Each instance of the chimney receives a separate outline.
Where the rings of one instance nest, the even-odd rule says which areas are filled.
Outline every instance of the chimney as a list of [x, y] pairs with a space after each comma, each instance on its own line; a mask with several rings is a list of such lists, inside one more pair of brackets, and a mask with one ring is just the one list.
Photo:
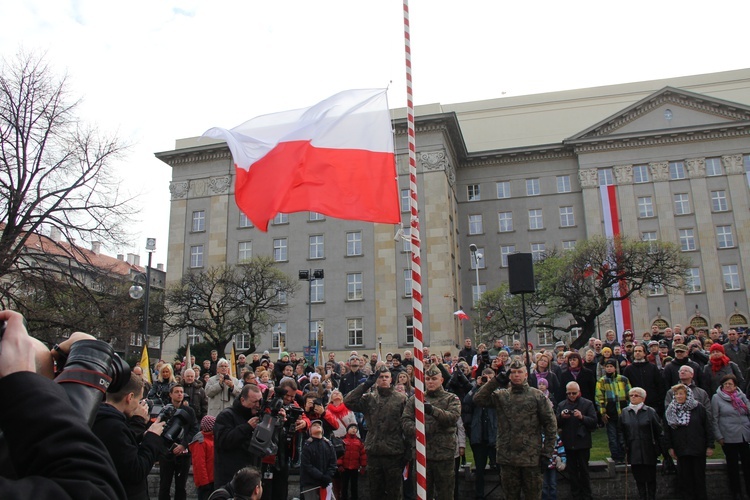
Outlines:
[[157, 270], [162, 271], [164, 271], [164, 264], [162, 263], [158, 263], [157, 266]]
[[125, 256], [122, 254], [117, 254], [117, 260], [123, 261], [125, 260]]
[[61, 239], [61, 231], [56, 227], [52, 226], [50, 229], [50, 239], [58, 243]]
[[132, 265], [135, 265], [136, 254], [132, 253], [127, 253], [127, 262]]
[[97, 255], [99, 255], [101, 250], [101, 242], [99, 241], [93, 241], [92, 244], [92, 251]]

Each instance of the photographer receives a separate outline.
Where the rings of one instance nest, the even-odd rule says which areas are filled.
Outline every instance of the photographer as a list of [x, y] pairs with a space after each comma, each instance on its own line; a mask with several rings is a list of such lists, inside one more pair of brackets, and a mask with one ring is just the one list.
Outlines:
[[208, 399], [208, 415], [216, 416], [226, 408], [232, 407], [236, 397], [240, 394], [241, 388], [238, 380], [229, 375], [229, 362], [223, 358], [217, 361], [216, 368], [217, 373], [211, 377], [206, 385], [205, 392]]
[[148, 428], [139, 444], [136, 434], [128, 425], [128, 419], [133, 415], [148, 420], [148, 404], [143, 397], [143, 379], [132, 373], [122, 389], [114, 393], [107, 393], [105, 402], [100, 406], [92, 429], [94, 433], [105, 445], [114, 463], [120, 480], [125, 488], [128, 500], [149, 499], [147, 477], [154, 464], [167, 449], [161, 437], [165, 424], [158, 419]]
[[[159, 500], [169, 500], [171, 483], [173, 478], [175, 482], [175, 500], [186, 500], [186, 484], [191, 463], [191, 459], [188, 448], [189, 443], [193, 436], [199, 432], [199, 428], [194, 411], [184, 399], [184, 387], [177, 385], [171, 388], [169, 393], [171, 408], [167, 406], [164, 411], [166, 416], [175, 411], [181, 409], [186, 413], [182, 414], [184, 422], [180, 422], [181, 430], [169, 451], [160, 462], [160, 477]], [[172, 421], [168, 420], [166, 427], [171, 428]]]
[[[4, 322], [0, 343], [0, 397], [4, 402], [0, 412], [0, 428], [4, 431], [10, 462], [0, 471], [0, 494], [3, 498], [68, 499], [78, 498], [99, 499], [125, 498], [125, 493], [119, 482], [111, 460], [103, 446], [90, 430], [85, 419], [72, 405], [64, 389], [50, 379], [53, 363], [50, 351], [38, 341], [28, 336], [20, 314], [6, 310], [0, 312], [0, 322]], [[67, 356], [76, 335], [91, 336], [75, 333], [70, 339], [59, 346], [55, 356]], [[39, 401], [44, 401], [44, 411], [39, 411]]]

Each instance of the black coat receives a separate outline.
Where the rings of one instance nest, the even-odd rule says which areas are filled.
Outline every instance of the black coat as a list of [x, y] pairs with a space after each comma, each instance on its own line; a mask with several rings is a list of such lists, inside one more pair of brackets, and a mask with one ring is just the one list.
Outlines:
[[661, 422], [655, 410], [645, 404], [637, 414], [630, 406], [623, 409], [618, 423], [623, 433], [628, 460], [630, 464], [639, 465], [656, 465], [658, 456], [661, 452], [663, 437]]
[[355, 388], [366, 378], [363, 372], [360, 371], [354, 372], [351, 371], [342, 377], [338, 387], [341, 393], [345, 396]]
[[242, 407], [240, 398], [236, 398], [231, 407], [223, 409], [217, 416], [214, 428], [214, 485], [223, 485], [229, 483], [237, 471], [248, 465], [259, 465], [260, 457], [251, 454], [248, 450], [248, 445], [255, 430], [246, 422], [254, 416], [252, 410]]
[[105, 403], [100, 406], [92, 429], [94, 433], [104, 444], [113, 460], [115, 467], [129, 499], [148, 499], [148, 487], [147, 478], [154, 464], [166, 451], [166, 447], [162, 438], [154, 433], [146, 432], [139, 443], [136, 433], [132, 430], [125, 415], [113, 406]]
[[714, 436], [713, 427], [706, 410], [700, 403], [691, 411], [689, 424], [686, 426], [680, 426], [673, 428], [665, 422], [665, 445], [666, 451], [673, 448], [677, 457], [690, 456], [705, 457], [707, 448], [714, 448]]
[[64, 390], [52, 381], [36, 374], [28, 372], [18, 372], [0, 378], [0, 398], [3, 402], [0, 412], [0, 427], [4, 432], [14, 471], [6, 469], [0, 471], [0, 497], [16, 499], [125, 499], [125, 492], [118, 479], [112, 460], [100, 441], [94, 436], [83, 417], [71, 405]]
[[590, 401], [595, 401], [596, 377], [594, 373], [586, 368], [582, 368], [577, 378], [574, 378], [572, 373], [568, 370], [564, 371], [560, 379], [560, 385], [556, 394], [555, 395], [557, 401], [561, 402], [566, 399], [566, 385], [570, 382], [577, 382], [580, 388], [581, 396], [582, 397]]
[[331, 481], [337, 469], [337, 461], [335, 451], [331, 442], [324, 438], [320, 439], [308, 438], [304, 444], [301, 457], [300, 476], [300, 486], [301, 490], [306, 490], [317, 486], [325, 488]]
[[[567, 398], [561, 401], [558, 405], [556, 415], [561, 438], [566, 450], [575, 451], [585, 449], [590, 449], [592, 445], [591, 433], [597, 428], [598, 417], [593, 402], [580, 396], [574, 403]], [[583, 419], [578, 419], [572, 415], [575, 410], [579, 410], [583, 416]], [[562, 412], [567, 409], [570, 414], [570, 418], [562, 418]]]
[[664, 411], [664, 401], [666, 394], [666, 389], [664, 379], [656, 366], [647, 361], [642, 362], [634, 362], [623, 370], [623, 375], [628, 378], [632, 387], [639, 387], [645, 390], [647, 394], [645, 404], [655, 409], [658, 414], [662, 415]]

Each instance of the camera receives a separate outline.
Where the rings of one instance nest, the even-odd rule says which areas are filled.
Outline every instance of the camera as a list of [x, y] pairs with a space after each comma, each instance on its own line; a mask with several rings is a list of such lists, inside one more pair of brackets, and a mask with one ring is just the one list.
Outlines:
[[561, 411], [562, 416], [563, 415], [567, 415], [570, 414], [570, 410], [569, 409], [565, 409]]
[[481, 376], [481, 379], [482, 383], [486, 383], [490, 380], [489, 379], [486, 375], [482, 375], [484, 376]]
[[163, 406], [158, 416], [159, 420], [165, 423], [164, 429], [162, 433], [162, 437], [169, 446], [183, 437], [185, 430], [190, 424], [190, 416], [188, 412], [181, 408], [177, 409], [171, 403]]
[[483, 363], [486, 364], [490, 364], [490, 356], [488, 351], [483, 351], [480, 356]]

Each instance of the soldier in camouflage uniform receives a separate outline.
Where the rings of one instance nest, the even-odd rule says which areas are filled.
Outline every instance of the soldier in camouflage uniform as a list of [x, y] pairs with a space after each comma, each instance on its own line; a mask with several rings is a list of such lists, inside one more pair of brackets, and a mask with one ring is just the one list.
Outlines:
[[[511, 362], [509, 376], [503, 370], [493, 379], [484, 384], [474, 396], [474, 403], [478, 406], [494, 407], [497, 413], [498, 431], [496, 446], [497, 454], [497, 462], [501, 467], [501, 478], [504, 497], [508, 500], [520, 500], [522, 490], [525, 500], [541, 499], [542, 481], [540, 462], [549, 463], [556, 440], [557, 425], [555, 416], [547, 399], [539, 390], [530, 387], [527, 382], [527, 369], [519, 360]], [[511, 385], [506, 389], [509, 377]]]
[[[425, 425], [427, 472], [427, 499], [449, 500], [453, 498], [454, 490], [454, 458], [456, 451], [456, 425], [461, 413], [461, 406], [460, 401], [456, 395], [443, 389], [443, 374], [434, 363], [425, 372]], [[403, 431], [406, 438], [412, 442], [415, 438], [415, 399], [413, 395], [408, 400], [401, 419]]]
[[[367, 473], [371, 499], [402, 500], [402, 471], [408, 457], [408, 450], [401, 428], [401, 417], [407, 400], [407, 396], [394, 390], [391, 386], [391, 373], [385, 365], [378, 367], [368, 379], [346, 395], [344, 403], [351, 411], [363, 413], [366, 421], [368, 430], [365, 441], [365, 448], [368, 460]], [[369, 391], [373, 385], [377, 385], [375, 391]]]

